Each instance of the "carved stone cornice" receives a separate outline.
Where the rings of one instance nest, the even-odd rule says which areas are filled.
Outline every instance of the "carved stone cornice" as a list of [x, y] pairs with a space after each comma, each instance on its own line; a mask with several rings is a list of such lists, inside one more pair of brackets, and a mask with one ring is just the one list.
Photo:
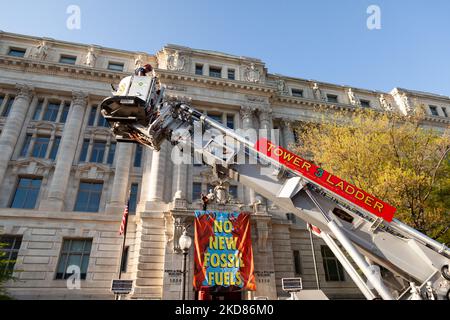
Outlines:
[[3, 68], [33, 74], [57, 75], [69, 77], [73, 79], [79, 79], [99, 81], [109, 83], [113, 81], [119, 81], [128, 74], [125, 72], [111, 71], [106, 69], [92, 68], [85, 65], [71, 65], [59, 64], [54, 62], [44, 61], [28, 58], [17, 58], [4, 55], [0, 55], [0, 65]]
[[259, 83], [254, 83], [241, 81], [231, 80], [219, 78], [212, 78], [196, 75], [186, 73], [182, 73], [163, 69], [156, 69], [155, 72], [158, 77], [162, 80], [173, 80], [191, 82], [195, 83], [199, 83], [202, 85], [208, 85], [219, 86], [227, 88], [231, 88], [231, 90], [238, 89], [244, 90], [248, 92], [253, 91], [251, 92], [273, 93], [277, 92], [275, 86]]

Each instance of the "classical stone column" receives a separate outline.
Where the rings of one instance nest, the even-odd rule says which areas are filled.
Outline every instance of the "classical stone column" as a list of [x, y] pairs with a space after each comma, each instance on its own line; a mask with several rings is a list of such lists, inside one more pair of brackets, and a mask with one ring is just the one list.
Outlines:
[[261, 133], [264, 135], [261, 137], [268, 138], [270, 141], [271, 137], [270, 131], [273, 127], [272, 122], [272, 109], [268, 108], [263, 108], [259, 110], [260, 130], [264, 130]]
[[0, 137], [0, 184], [3, 180], [10, 160], [22, 129], [27, 112], [33, 96], [33, 88], [26, 85], [18, 84], [16, 86], [18, 93], [14, 101], [9, 115]]
[[[241, 116], [243, 125], [242, 125], [244, 130], [253, 129], [254, 129], [254, 120], [255, 108], [254, 108], [250, 106], [242, 106], [241, 109]], [[252, 204], [255, 203], [256, 199], [254, 190], [246, 187], [244, 187], [244, 195], [245, 197], [244, 202], [245, 200], [248, 204]]]
[[295, 138], [293, 130], [294, 130], [294, 126], [293, 122], [285, 119], [285, 120], [282, 121], [283, 125], [283, 138], [284, 146], [289, 149], [290, 145], [296, 143]]
[[170, 158], [167, 157], [168, 143], [164, 142], [161, 148], [160, 152], [154, 152], [152, 157], [151, 170], [149, 190], [149, 202], [162, 202], [164, 198], [164, 186], [166, 178], [165, 174], [166, 172], [166, 166], [171, 163]]
[[244, 130], [250, 129], [254, 129], [254, 118], [256, 109], [254, 107], [248, 106], [242, 106], [240, 112], [242, 120], [242, 126]]
[[56, 161], [56, 165], [51, 184], [49, 188], [48, 198], [41, 202], [40, 210], [63, 211], [64, 209], [64, 202], [72, 167], [81, 129], [83, 117], [86, 108], [88, 95], [83, 92], [73, 92], [73, 101], [72, 108], [69, 114], [67, 124], [66, 122]]
[[117, 143], [116, 150], [116, 159], [115, 172], [112, 190], [110, 199], [106, 209], [107, 213], [114, 213], [116, 208], [121, 208], [122, 210], [128, 198], [129, 192], [128, 186], [130, 170], [131, 166], [133, 145], [128, 143]]
[[[259, 111], [259, 123], [260, 127], [259, 138], [265, 138], [273, 142], [273, 138], [271, 132], [273, 127], [272, 118], [272, 109], [268, 108], [260, 108]], [[257, 213], [267, 213], [267, 200], [259, 194], [256, 194], [255, 198], [258, 204], [254, 209]], [[269, 168], [263, 168], [260, 170], [268, 170], [264, 173], [269, 174], [273, 171]]]

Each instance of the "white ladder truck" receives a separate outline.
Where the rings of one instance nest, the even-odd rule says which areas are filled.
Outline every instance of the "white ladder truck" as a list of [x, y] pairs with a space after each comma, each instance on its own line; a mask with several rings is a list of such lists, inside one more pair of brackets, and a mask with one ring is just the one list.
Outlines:
[[444, 300], [449, 298], [450, 291], [449, 248], [393, 218], [395, 209], [377, 198], [317, 167], [313, 164], [263, 138], [256, 141], [224, 126], [193, 108], [191, 104], [164, 98], [164, 87], [159, 84], [157, 77], [153, 75], [144, 77], [132, 76], [123, 79], [117, 91], [102, 103], [102, 114], [109, 123], [117, 141], [143, 144], [158, 152], [163, 142], [168, 141], [190, 157], [201, 157], [206, 165], [210, 165], [218, 176], [233, 179], [254, 191], [288, 212], [293, 213], [306, 222], [309, 228], [327, 244], [365, 297], [369, 299], [401, 300], [416, 299]]

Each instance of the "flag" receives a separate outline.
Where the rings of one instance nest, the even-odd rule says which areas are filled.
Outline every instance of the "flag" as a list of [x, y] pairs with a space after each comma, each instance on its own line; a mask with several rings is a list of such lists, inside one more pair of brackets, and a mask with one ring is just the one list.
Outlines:
[[125, 206], [123, 215], [121, 225], [119, 231], [119, 235], [123, 235], [125, 233], [127, 225], [129, 209], [129, 200]]
[[307, 225], [307, 229], [311, 231], [312, 231], [312, 233], [319, 237], [321, 237], [321, 230], [317, 227], [313, 225], [308, 223]]

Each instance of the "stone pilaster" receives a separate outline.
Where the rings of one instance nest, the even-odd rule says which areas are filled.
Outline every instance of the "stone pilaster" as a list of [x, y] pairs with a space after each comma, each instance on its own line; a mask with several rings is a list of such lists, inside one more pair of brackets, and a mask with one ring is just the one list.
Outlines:
[[16, 86], [18, 93], [14, 101], [9, 115], [0, 137], [0, 183], [2, 183], [17, 142], [24, 123], [27, 112], [33, 96], [33, 88], [26, 85], [18, 84]]
[[135, 245], [135, 258], [137, 262], [132, 271], [132, 278], [136, 279], [134, 291], [132, 298], [139, 299], [162, 299], [163, 295], [163, 287], [165, 256], [166, 238], [165, 239], [166, 228], [163, 214], [156, 215], [144, 213], [141, 217], [140, 222], [137, 226]]
[[130, 170], [131, 166], [132, 158], [132, 150], [133, 145], [128, 143], [117, 143], [116, 158], [115, 172], [113, 185], [110, 199], [106, 209], [107, 213], [110, 213], [123, 211], [123, 207], [128, 199], [129, 191], [128, 187]]
[[272, 248], [272, 253], [273, 257], [271, 262], [272, 262], [274, 267], [275, 273], [275, 286], [277, 290], [278, 295], [287, 295], [287, 293], [283, 292], [281, 286], [282, 282], [282, 278], [290, 278], [295, 276], [294, 267], [293, 254], [291, 242], [291, 234], [290, 225], [285, 223], [280, 224], [276, 223], [272, 223], [270, 233]]
[[252, 230], [253, 248], [256, 281], [257, 281], [256, 287], [257, 291], [252, 293], [253, 296], [260, 296], [267, 297], [270, 299], [277, 299], [276, 281], [275, 274], [274, 256], [271, 232], [271, 217], [257, 215], [252, 217], [252, 221], [254, 222], [254, 229]]
[[88, 99], [88, 95], [83, 92], [73, 92], [73, 101], [71, 110], [68, 117], [68, 120], [65, 126], [56, 161], [56, 165], [52, 180], [49, 189], [48, 198], [40, 203], [40, 210], [55, 211], [64, 211], [64, 201], [70, 177], [72, 167], [81, 129], [82, 122]]
[[247, 106], [242, 106], [240, 111], [242, 122], [242, 127], [244, 130], [253, 129], [254, 129], [254, 120], [255, 116], [256, 108], [249, 106], [245, 105]]

